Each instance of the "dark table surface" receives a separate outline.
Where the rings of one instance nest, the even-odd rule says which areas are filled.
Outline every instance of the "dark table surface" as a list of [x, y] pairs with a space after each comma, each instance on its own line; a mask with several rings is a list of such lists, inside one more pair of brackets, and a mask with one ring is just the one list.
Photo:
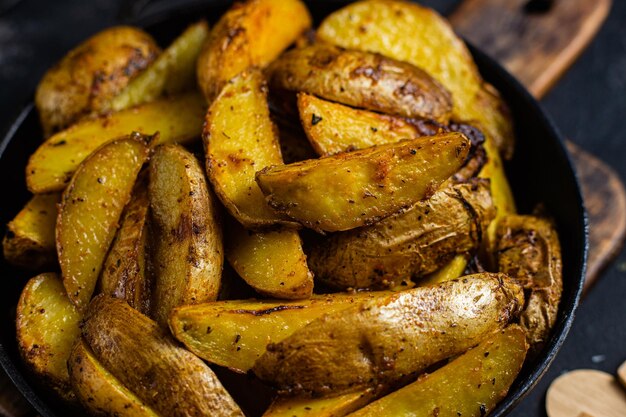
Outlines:
[[[565, 135], [609, 164], [626, 180], [626, 133], [622, 125], [626, 118], [626, 1], [616, 0], [607, 22], [596, 39], [542, 103]], [[78, 42], [101, 29], [116, 23], [122, 0], [22, 0], [13, 8], [0, 16], [0, 128], [8, 125], [22, 104], [30, 99], [39, 79], [46, 69]], [[613, 373], [626, 358], [626, 251], [622, 251], [587, 297], [583, 300], [569, 337], [549, 371], [535, 389], [511, 415], [515, 417], [544, 415], [545, 392], [551, 381], [562, 373], [572, 369], [585, 368], [598, 369]], [[423, 1], [446, 15], [457, 4], [456, 0]]]

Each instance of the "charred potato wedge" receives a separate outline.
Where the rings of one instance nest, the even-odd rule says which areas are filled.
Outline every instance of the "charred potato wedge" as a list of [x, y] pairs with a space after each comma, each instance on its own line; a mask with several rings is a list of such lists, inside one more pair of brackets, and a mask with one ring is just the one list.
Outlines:
[[132, 391], [141, 401], [160, 415], [175, 417], [198, 416], [233, 417], [245, 416], [209, 367], [193, 354], [182, 348], [156, 323], [132, 308], [122, 300], [100, 295], [93, 300], [86, 314], [82, 328], [82, 337], [98, 361], [118, 380]]
[[160, 51], [152, 37], [140, 29], [126, 26], [120, 26], [104, 30], [88, 39], [72, 50], [57, 64], [48, 70], [40, 82], [35, 95], [35, 101], [46, 136], [69, 126], [84, 116], [93, 113], [100, 113], [110, 99], [120, 92], [127, 84], [156, 59]]
[[285, 396], [280, 396], [273, 401], [262, 417], [343, 417], [358, 409], [362, 408], [376, 398], [376, 391], [370, 387], [359, 391], [326, 398], [289, 397]]
[[97, 118], [83, 121], [62, 132], [57, 133], [41, 145], [30, 158], [26, 170], [27, 189], [36, 194], [63, 190], [82, 161], [100, 146], [132, 132], [152, 135], [158, 131], [159, 135], [152, 142], [151, 147], [162, 143], [185, 142], [200, 136], [205, 107], [202, 97], [195, 92], [173, 98], [160, 100], [137, 107]]
[[299, 0], [248, 0], [241, 3], [237, 3], [224, 14], [212, 30], [199, 58], [197, 68], [198, 83], [209, 103], [217, 96], [224, 84], [241, 72], [252, 67], [263, 67], [279, 56], [281, 52], [298, 39], [311, 25], [311, 17], [304, 3]]
[[151, 314], [161, 325], [166, 326], [172, 308], [184, 304], [192, 304], [215, 300], [218, 296], [224, 256], [221, 223], [215, 198], [208, 187], [205, 175], [197, 159], [190, 153], [178, 145], [164, 145], [156, 149], [150, 164], [149, 196], [154, 229], [154, 252], [153, 259], [155, 278], [154, 305]]
[[319, 231], [342, 231], [373, 223], [430, 196], [439, 185], [458, 170], [464, 163], [470, 147], [468, 139], [458, 132], [442, 135], [406, 140], [395, 144], [383, 145], [349, 153], [338, 154], [315, 160], [309, 160], [283, 166], [268, 167], [257, 173], [256, 180], [272, 208], [286, 214], [306, 226]]
[[105, 259], [116, 232], [123, 209], [130, 199], [138, 173], [148, 158], [149, 150], [145, 143], [145, 138], [137, 135], [106, 144], [98, 149], [80, 165], [62, 196], [56, 227], [56, 246], [65, 288], [70, 299], [81, 311], [86, 307], [92, 296]]
[[352, 106], [395, 115], [433, 120], [443, 123], [448, 123], [452, 108], [452, 99], [450, 93], [429, 75], [416, 66], [377, 54], [345, 49], [322, 43], [287, 51], [268, 67], [270, 86], [290, 91], [301, 91]]
[[57, 215], [57, 204], [60, 200], [60, 193], [34, 195], [25, 206], [7, 226], [7, 231], [3, 241], [4, 258], [10, 263], [24, 268], [39, 269], [45, 266], [54, 265], [56, 259], [55, 238], [55, 227]]
[[44, 383], [50, 387], [65, 400], [71, 401], [76, 398], [70, 387], [70, 382], [67, 366], [67, 362], [72, 347], [80, 332], [79, 326], [81, 315], [69, 299], [58, 275], [54, 273], [45, 273], [32, 278], [26, 285], [21, 294], [17, 309], [17, 338], [20, 354], [30, 370]]
[[504, 275], [483, 273], [429, 287], [421, 287], [383, 297], [377, 297], [336, 313], [327, 314], [318, 318], [280, 342], [269, 344], [265, 353], [255, 363], [253, 371], [261, 380], [271, 383], [283, 392], [323, 395], [354, 391], [368, 386], [385, 385], [422, 371], [432, 364], [460, 353], [476, 345], [494, 331], [502, 328], [519, 313], [524, 303], [524, 295], [520, 284]]
[[394, 392], [349, 415], [350, 417], [409, 416], [428, 416], [435, 415], [448, 416], [481, 417], [489, 414], [506, 395], [522, 367], [528, 347], [525, 340], [524, 331], [515, 325], [513, 325], [487, 338], [476, 347], [441, 368]]
[[475, 180], [469, 183], [458, 184], [438, 191], [429, 199], [418, 203], [404, 212], [392, 215], [373, 225], [338, 233], [316, 243], [309, 251], [309, 264], [317, 279], [328, 286], [341, 289], [356, 288], [385, 288], [398, 286], [403, 280], [420, 277], [435, 271], [458, 254], [478, 250], [488, 226], [496, 215], [490, 193], [488, 180]]

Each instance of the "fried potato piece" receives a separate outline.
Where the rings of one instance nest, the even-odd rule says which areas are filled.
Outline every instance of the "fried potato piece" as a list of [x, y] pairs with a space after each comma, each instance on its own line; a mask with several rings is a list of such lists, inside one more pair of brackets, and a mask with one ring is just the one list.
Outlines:
[[505, 275], [482, 273], [428, 287], [421, 287], [383, 297], [377, 297], [336, 313], [327, 314], [318, 318], [280, 342], [268, 345], [267, 350], [255, 363], [253, 371], [261, 380], [271, 383], [283, 392], [323, 395], [354, 391], [367, 386], [385, 385], [422, 371], [432, 364], [460, 353], [477, 344], [494, 331], [502, 328], [519, 313], [524, 302], [523, 291], [519, 284]]
[[17, 316], [16, 320], [18, 348], [24, 361], [32, 372], [65, 400], [72, 401], [75, 397], [71, 389], [67, 367], [67, 363], [73, 343], [80, 334], [79, 326], [81, 315], [69, 299], [58, 275], [54, 273], [45, 273], [37, 276], [28, 281], [21, 294], [17, 308]]
[[141, 417], [159, 417], [156, 413], [112, 375], [100, 364], [84, 341], [80, 338], [74, 346], [67, 363], [72, 388], [82, 405], [94, 416]]
[[483, 340], [479, 345], [431, 374], [422, 376], [417, 381], [374, 402], [362, 409], [348, 416], [353, 417], [377, 417], [385, 415], [399, 417], [440, 415], [447, 416], [481, 417], [489, 414], [506, 395], [522, 367], [526, 355], [527, 347], [523, 330], [515, 324]]
[[99, 113], [110, 99], [120, 92], [128, 83], [155, 60], [160, 50], [150, 35], [137, 28], [126, 26], [118, 26], [101, 31], [85, 41], [69, 52], [61, 61], [46, 72], [38, 86], [35, 97], [35, 101], [46, 136], [69, 126], [84, 116], [93, 113]]
[[175, 308], [170, 318], [170, 327], [172, 334], [190, 350], [207, 361], [240, 372], [247, 372], [265, 351], [267, 344], [279, 342], [317, 318], [325, 314], [341, 311], [353, 305], [370, 299], [375, 296], [384, 296], [390, 294], [385, 292], [373, 293], [356, 293], [321, 295], [313, 295], [311, 299], [296, 301], [262, 300], [229, 300]]
[[95, 119], [82, 121], [66, 130], [53, 136], [41, 145], [30, 158], [26, 170], [26, 180], [29, 191], [37, 194], [63, 190], [82, 161], [100, 146], [113, 140], [133, 132], [151, 135], [160, 132], [150, 146], [155, 146], [162, 143], [185, 142], [200, 136], [205, 108], [204, 101], [198, 93], [191, 93], [170, 99], [164, 99]]
[[57, 204], [60, 200], [60, 193], [34, 195], [20, 212], [7, 225], [7, 231], [3, 241], [4, 258], [10, 263], [22, 267], [33, 269], [37, 269], [54, 264], [56, 259], [55, 238], [55, 227], [57, 215]]
[[453, 259], [436, 271], [419, 280], [419, 286], [433, 285], [452, 280], [461, 277], [468, 265], [469, 255], [468, 253], [456, 255]]
[[306, 47], [293, 49], [285, 53], [270, 65], [268, 70], [271, 87], [292, 91], [301, 91], [352, 106], [395, 115], [433, 120], [443, 123], [448, 123], [452, 108], [452, 98], [449, 92], [433, 78], [416, 66], [377, 54], [352, 50], [347, 50], [327, 44], [316, 44]]
[[126, 138], [117, 140], [103, 146], [82, 162], [62, 196], [56, 226], [56, 246], [64, 284], [69, 297], [79, 310], [83, 310], [90, 301], [108, 251], [114, 238], [123, 209], [130, 199], [132, 190], [139, 171], [148, 158], [149, 150], [145, 143], [146, 138], [136, 135]]
[[147, 190], [147, 182], [142, 178], [137, 181], [130, 201], [126, 207], [120, 222], [120, 226], [104, 263], [100, 279], [101, 292], [107, 295], [123, 299], [132, 307], [146, 315], [150, 313], [151, 294], [153, 285], [148, 263], [147, 246], [149, 241], [148, 218], [150, 203]]
[[383, 145], [349, 153], [338, 154], [315, 160], [310, 160], [283, 166], [268, 167], [257, 173], [257, 181], [271, 207], [286, 214], [306, 226], [319, 231], [342, 231], [373, 223], [430, 196], [438, 186], [462, 166], [469, 152], [470, 144], [467, 138], [458, 132], [440, 135], [406, 140], [395, 144]]
[[248, 0], [242, 3], [237, 3], [224, 14], [212, 30], [198, 60], [197, 69], [198, 83], [209, 103], [215, 98], [226, 82], [241, 72], [252, 67], [264, 67], [280, 55], [280, 53], [297, 40], [312, 25], [311, 17], [304, 3], [299, 0]]
[[196, 84], [195, 76], [197, 60], [203, 45], [208, 36], [209, 28], [205, 20], [190, 26], [163, 51], [150, 66], [129, 82], [125, 89], [112, 99], [107, 107], [111, 110], [118, 111], [154, 100], [164, 94], [168, 95], [177, 94], [193, 88]]
[[459, 184], [439, 190], [429, 199], [418, 203], [406, 211], [390, 216], [373, 225], [334, 234], [328, 238], [318, 241], [309, 251], [309, 264], [317, 279], [326, 285], [337, 289], [360, 288], [386, 288], [398, 286], [403, 280], [419, 277], [435, 271], [458, 254], [478, 250], [488, 226], [496, 215], [490, 193], [488, 181], [476, 179], [468, 183]]
[[209, 367], [193, 354], [182, 348], [162, 329], [156, 323], [132, 308], [122, 300], [101, 295], [94, 299], [87, 312], [82, 329], [83, 339], [93, 352], [96, 359], [116, 378], [148, 406], [160, 415], [174, 417], [199, 416], [232, 417], [244, 415]]
[[155, 277], [154, 304], [152, 314], [156, 321], [165, 327], [172, 308], [184, 304], [192, 304], [215, 300], [218, 296], [224, 256], [219, 208], [212, 193], [208, 187], [204, 173], [197, 159], [190, 153], [178, 145], [164, 145], [156, 149], [150, 164], [149, 196], [154, 230], [154, 253], [153, 258]]
[[515, 215], [509, 215], [501, 219], [498, 223], [497, 230], [496, 251], [498, 270], [518, 279], [527, 292], [527, 302], [525, 308], [520, 317], [520, 324], [526, 332], [532, 355], [538, 353], [548, 340], [551, 330], [556, 322], [562, 291], [562, 267], [561, 250], [558, 235], [553, 225], [549, 220], [533, 216]]
[[327, 398], [285, 397], [280, 396], [274, 400], [268, 410], [261, 417], [343, 417], [350, 413], [363, 407], [376, 398], [376, 391], [370, 387], [362, 390], [337, 396]]

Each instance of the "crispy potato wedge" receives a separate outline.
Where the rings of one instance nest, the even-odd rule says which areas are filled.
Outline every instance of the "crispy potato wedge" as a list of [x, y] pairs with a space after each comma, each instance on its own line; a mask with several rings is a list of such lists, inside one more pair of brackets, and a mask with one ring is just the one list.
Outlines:
[[496, 251], [498, 270], [518, 279], [527, 292], [527, 304], [520, 317], [520, 324], [525, 331], [530, 345], [532, 355], [538, 353], [548, 340], [551, 330], [556, 322], [562, 290], [562, 267], [561, 250], [558, 235], [553, 225], [549, 220], [533, 216], [509, 215], [498, 221]]
[[437, 270], [458, 254], [478, 250], [488, 226], [496, 215], [490, 193], [488, 180], [475, 180], [439, 190], [429, 199], [418, 203], [406, 211], [390, 216], [373, 225], [334, 234], [313, 245], [309, 252], [309, 264], [317, 279], [329, 287], [342, 289], [355, 288], [386, 288], [398, 286], [403, 280], [419, 277]]
[[182, 304], [192, 304], [215, 300], [218, 296], [224, 256], [221, 223], [219, 219], [219, 208], [212, 193], [208, 187], [205, 175], [197, 159], [182, 147], [177, 145], [164, 145], [156, 149], [150, 164], [149, 196], [154, 230], [154, 252], [153, 259], [155, 278], [154, 303], [151, 315], [162, 325], [166, 327], [170, 311], [175, 307]]
[[20, 212], [7, 225], [7, 231], [3, 241], [3, 247], [4, 257], [9, 263], [31, 269], [37, 269], [54, 264], [56, 259], [55, 237], [55, 227], [57, 215], [57, 204], [60, 200], [60, 193], [34, 195]]
[[528, 347], [525, 340], [524, 331], [515, 324], [483, 340], [479, 345], [431, 374], [422, 376], [417, 381], [374, 402], [362, 409], [349, 415], [350, 417], [409, 416], [428, 416], [433, 415], [448, 416], [481, 417], [489, 414], [506, 395], [522, 367]]
[[430, 196], [438, 186], [462, 166], [469, 151], [470, 144], [467, 138], [459, 133], [450, 133], [437, 136], [418, 138], [343, 154], [281, 166], [268, 167], [257, 173], [256, 179], [268, 202], [276, 210], [286, 214], [306, 226], [319, 231], [342, 231], [373, 223]]
[[202, 97], [196, 93], [189, 93], [175, 98], [158, 100], [138, 107], [90, 120], [85, 120], [53, 136], [41, 145], [30, 158], [26, 170], [27, 189], [36, 194], [63, 190], [81, 162], [101, 145], [134, 132], [151, 135], [160, 132], [150, 145], [155, 146], [163, 143], [186, 142], [200, 136], [205, 107]]
[[263, 67], [275, 59], [284, 50], [298, 39], [312, 25], [311, 17], [304, 3], [299, 0], [248, 0], [242, 3], [237, 3], [225, 13], [211, 31], [198, 60], [197, 69], [198, 83], [209, 103], [213, 100], [227, 82], [241, 72], [252, 67]]
[[156, 323], [132, 308], [122, 300], [101, 295], [94, 299], [87, 312], [82, 329], [82, 336], [98, 361], [116, 378], [125, 386], [131, 388], [134, 394], [158, 414], [170, 417], [204, 416], [227, 417], [244, 416], [210, 368], [197, 357], [181, 347]]
[[164, 94], [169, 95], [181, 93], [194, 87], [196, 83], [195, 73], [197, 60], [203, 45], [208, 36], [209, 28], [205, 20], [190, 26], [163, 51], [150, 66], [129, 82], [125, 89], [113, 98], [108, 105], [109, 110], [118, 111], [154, 100]]
[[56, 226], [56, 246], [65, 288], [71, 301], [82, 311], [91, 299], [107, 253], [114, 238], [123, 209], [130, 199], [132, 190], [141, 167], [148, 160], [149, 150], [145, 143], [146, 138], [136, 135], [126, 138], [117, 140], [104, 145], [81, 163], [62, 196]]
[[452, 108], [452, 98], [449, 92], [433, 78], [416, 66], [372, 53], [345, 49], [320, 43], [286, 52], [269, 66], [268, 70], [271, 87], [292, 91], [301, 91], [352, 106], [402, 116], [433, 120], [443, 123], [448, 123]]
[[86, 115], [101, 112], [108, 101], [122, 90], [125, 86], [151, 63], [155, 60], [160, 50], [150, 35], [137, 28], [126, 26], [118, 26], [101, 31], [85, 41], [69, 52], [61, 61], [46, 72], [38, 86], [35, 97], [35, 101], [46, 136], [67, 127]]
[[433, 285], [452, 280], [461, 277], [467, 267], [469, 258], [469, 254], [457, 254], [453, 259], [436, 271], [430, 274], [429, 274], [419, 281], [419, 286]]
[[84, 341], [80, 338], [74, 346], [67, 363], [72, 388], [81, 404], [89, 411], [91, 415], [106, 417], [110, 416], [127, 417], [158, 417], [157, 413], [151, 409], [100, 364]]
[[273, 401], [271, 405], [261, 417], [343, 417], [350, 413], [363, 407], [372, 401], [376, 398], [376, 390], [369, 388], [362, 390], [337, 396], [324, 398], [290, 397], [284, 397], [280, 396]]
[[269, 344], [265, 353], [255, 363], [253, 371], [261, 380], [271, 383], [283, 392], [325, 395], [354, 391], [369, 386], [386, 385], [422, 371], [432, 364], [460, 353], [477, 344], [494, 331], [502, 328], [519, 313], [524, 303], [523, 287], [503, 274], [482, 273], [428, 287], [421, 287], [383, 297], [377, 297], [344, 310], [319, 317], [280, 342]]
[[69, 299], [58, 275], [54, 273], [45, 273], [37, 276], [28, 281], [21, 294], [17, 308], [17, 316], [16, 320], [18, 348], [24, 361], [32, 372], [65, 400], [72, 401], [75, 397], [71, 389], [67, 367], [67, 363], [73, 343], [80, 334], [79, 326], [81, 315]]
[[174, 309], [170, 319], [170, 327], [172, 334], [190, 350], [207, 361], [240, 372], [247, 372], [264, 352], [268, 343], [277, 343], [322, 315], [343, 310], [355, 304], [368, 300], [376, 295], [385, 296], [387, 292], [371, 293], [357, 293], [322, 295], [313, 295], [311, 299], [296, 301], [262, 300], [232, 300], [178, 307]]
[[151, 295], [153, 283], [148, 264], [149, 238], [148, 221], [150, 201], [147, 190], [147, 182], [141, 177], [137, 182], [130, 201], [126, 207], [122, 216], [119, 229], [109, 251], [103, 266], [100, 279], [101, 292], [105, 294], [125, 300], [132, 307], [146, 315], [151, 312]]

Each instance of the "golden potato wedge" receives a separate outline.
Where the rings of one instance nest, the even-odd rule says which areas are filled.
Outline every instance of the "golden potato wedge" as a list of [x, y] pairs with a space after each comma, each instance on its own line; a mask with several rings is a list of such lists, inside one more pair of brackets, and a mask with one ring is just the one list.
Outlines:
[[70, 300], [82, 311], [90, 301], [110, 245], [114, 238], [123, 209], [130, 199], [132, 190], [139, 171], [148, 158], [149, 151], [144, 142], [145, 138], [138, 135], [134, 135], [104, 145], [81, 163], [62, 196], [56, 226], [56, 246], [65, 288]]
[[350, 413], [363, 407], [372, 401], [376, 398], [376, 390], [369, 388], [362, 390], [333, 397], [317, 398], [297, 397], [293, 398], [280, 396], [273, 401], [271, 405], [261, 417], [343, 417]]
[[70, 387], [70, 383], [67, 364], [71, 349], [76, 339], [80, 334], [79, 326], [81, 319], [81, 315], [69, 299], [59, 277], [56, 273], [45, 273], [37, 276], [28, 281], [21, 294], [17, 308], [17, 316], [16, 320], [18, 348], [24, 361], [32, 372], [65, 400], [72, 401], [75, 397]]
[[313, 276], [307, 264], [307, 258], [303, 250], [301, 238], [296, 230], [288, 229], [280, 229], [271, 231], [257, 232], [247, 230], [235, 221], [230, 221], [225, 244], [226, 259], [245, 282], [261, 294], [271, 297], [282, 299], [302, 299], [311, 297], [313, 289]]
[[4, 257], [9, 263], [27, 268], [37, 269], [54, 264], [56, 259], [55, 238], [55, 227], [57, 215], [57, 204], [60, 200], [60, 193], [34, 195], [20, 212], [7, 225], [7, 231], [3, 241], [3, 247]]
[[207, 361], [240, 372], [247, 372], [265, 351], [267, 344], [279, 342], [322, 315], [343, 310], [353, 305], [370, 299], [375, 296], [387, 296], [387, 292], [368, 293], [370, 292], [323, 295], [313, 295], [311, 299], [296, 301], [262, 300], [229, 300], [175, 308], [170, 318], [170, 327], [172, 334], [190, 350]]
[[194, 87], [196, 83], [195, 71], [198, 57], [209, 32], [208, 24], [204, 20], [190, 26], [163, 51], [150, 66], [129, 82], [125, 89], [113, 98], [108, 105], [109, 110], [118, 111], [151, 101], [165, 94], [169, 95], [181, 93]]
[[550, 220], [533, 216], [510, 215], [498, 220], [496, 248], [497, 263], [499, 271], [506, 273], [519, 280], [527, 292], [527, 301], [526, 306], [520, 317], [520, 324], [526, 332], [532, 355], [540, 351], [547, 341], [557, 318], [562, 291], [562, 266], [561, 251], [558, 234]]
[[420, 277], [435, 271], [458, 254], [478, 250], [488, 226], [496, 215], [490, 193], [488, 181], [476, 179], [468, 183], [459, 184], [439, 190], [429, 199], [418, 203], [406, 211], [388, 217], [375, 224], [335, 234], [312, 245], [309, 251], [309, 264], [317, 279], [329, 287], [341, 289], [356, 288], [388, 288], [398, 286], [403, 280]]
[[469, 152], [470, 144], [466, 137], [458, 132], [435, 136], [412, 139], [353, 152], [334, 155], [316, 160], [309, 160], [283, 166], [268, 167], [258, 172], [256, 178], [271, 207], [286, 214], [306, 226], [319, 231], [342, 231], [373, 223], [430, 196], [438, 186], [462, 166]]
[[100, 280], [101, 292], [105, 294], [125, 300], [132, 307], [146, 315], [151, 312], [151, 295], [153, 283], [149, 269], [147, 256], [149, 240], [148, 219], [150, 202], [147, 190], [147, 181], [140, 177], [137, 182], [133, 191], [131, 199], [125, 209], [120, 222], [120, 226], [103, 265]]
[[92, 415], [106, 417], [110, 416], [125, 417], [158, 417], [158, 414], [144, 403], [100, 364], [84, 341], [80, 337], [72, 350], [67, 363], [72, 389], [80, 402]]
[[349, 415], [351, 417], [369, 417], [392, 416], [396, 417], [423, 416], [447, 416], [482, 417], [489, 414], [506, 395], [523, 365], [527, 349], [524, 332], [520, 327], [513, 325], [488, 337], [477, 346], [448, 364], [430, 374], [420, 377], [417, 381], [402, 388]]
[[156, 58], [161, 51], [150, 35], [137, 28], [126, 26], [118, 26], [101, 31], [85, 41], [69, 52], [61, 61], [46, 72], [38, 86], [35, 97], [35, 101], [46, 136], [67, 127], [86, 115], [101, 112], [108, 101], [118, 93]]
[[436, 271], [430, 274], [429, 274], [419, 281], [419, 286], [433, 285], [459, 278], [462, 276], [469, 262], [469, 254], [457, 254], [453, 259]]
[[228, 417], [243, 417], [244, 415], [209, 367], [193, 354], [182, 348], [156, 323], [132, 308], [122, 300], [101, 295], [93, 300], [87, 312], [82, 329], [82, 336], [98, 361], [116, 378], [148, 406], [160, 415], [171, 417], [203, 416]]
[[197, 159], [182, 147], [177, 145], [164, 145], [156, 149], [150, 164], [149, 196], [152, 213], [154, 236], [154, 247], [153, 261], [155, 277], [154, 302], [152, 313], [155, 320], [165, 327], [172, 308], [182, 304], [192, 304], [215, 300], [218, 296], [224, 256], [221, 223], [215, 198], [209, 188], [203, 171]]
[[91, 120], [85, 120], [53, 136], [41, 145], [30, 158], [26, 170], [27, 189], [36, 194], [63, 190], [82, 161], [101, 145], [134, 132], [152, 135], [159, 132], [151, 146], [155, 146], [162, 143], [185, 142], [200, 136], [205, 108], [204, 101], [198, 93], [190, 93], [175, 98], [158, 100], [141, 106]]
[[253, 371], [261, 380], [271, 383], [283, 392], [325, 395], [354, 391], [369, 386], [386, 385], [422, 371], [432, 364], [460, 353], [477, 344], [494, 331], [502, 328], [519, 313], [524, 303], [523, 287], [503, 274], [484, 273], [467, 276], [460, 280], [449, 281], [435, 286], [421, 287], [383, 297], [377, 297], [344, 310], [319, 317], [280, 342], [269, 344], [266, 351], [255, 363]]
[[443, 123], [448, 123], [452, 108], [452, 98], [449, 92], [432, 77], [414, 65], [377, 54], [353, 50], [348, 50], [321, 43], [288, 51], [271, 64], [268, 69], [270, 85], [275, 88], [293, 91], [301, 91], [352, 106], [402, 116], [433, 120]]
[[249, 0], [233, 5], [220, 19], [211, 31], [198, 60], [197, 69], [198, 83], [209, 103], [213, 100], [221, 90], [224, 84], [241, 72], [252, 67], [263, 67], [279, 56], [281, 52], [298, 39], [311, 25], [311, 17], [304, 3], [299, 0]]

